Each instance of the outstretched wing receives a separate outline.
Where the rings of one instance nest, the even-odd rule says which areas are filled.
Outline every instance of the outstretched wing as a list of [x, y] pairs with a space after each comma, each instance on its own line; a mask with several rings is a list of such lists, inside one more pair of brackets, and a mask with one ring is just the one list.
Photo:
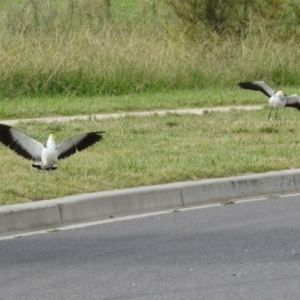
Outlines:
[[267, 96], [270, 97], [274, 95], [275, 91], [267, 84], [263, 81], [254, 81], [252, 82], [242, 82], [238, 83], [239, 86], [244, 89], [254, 90], [255, 91], [259, 91], [263, 93]]
[[76, 153], [76, 151], [81, 151], [101, 140], [103, 138], [102, 134], [105, 132], [101, 131], [99, 132], [91, 132], [78, 135], [66, 140], [61, 143], [56, 147], [58, 154], [58, 159], [63, 159], [72, 155]]
[[300, 109], [300, 98], [297, 94], [293, 94], [293, 95], [286, 96], [286, 107], [293, 107], [298, 109], [299, 111]]
[[41, 154], [43, 149], [43, 145], [37, 141], [27, 135], [23, 132], [19, 130], [4, 124], [0, 124], [0, 140], [4, 145], [8, 147], [16, 153], [26, 159], [40, 160]]

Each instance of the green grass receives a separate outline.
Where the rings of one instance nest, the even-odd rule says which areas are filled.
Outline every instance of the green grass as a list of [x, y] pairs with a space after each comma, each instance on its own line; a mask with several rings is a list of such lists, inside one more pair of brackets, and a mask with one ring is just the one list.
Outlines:
[[50, 131], [56, 133], [57, 142], [80, 132], [100, 130], [105, 130], [104, 140], [84, 151], [59, 162], [59, 170], [52, 172], [42, 172], [31, 168], [29, 162], [18, 156], [9, 149], [0, 144], [0, 160], [1, 168], [0, 183], [1, 205], [6, 204], [49, 199], [74, 194], [97, 191], [117, 189], [163, 183], [219, 177], [300, 167], [300, 157], [296, 155], [300, 138], [297, 132], [300, 123], [299, 114], [296, 110], [287, 108], [279, 111], [279, 122], [271, 122], [267, 120], [268, 110], [254, 111], [233, 111], [229, 113], [210, 113], [199, 116], [190, 115], [186, 116], [173, 114], [140, 118], [128, 117], [117, 119], [86, 121], [74, 121], [67, 123], [20, 123], [17, 127], [25, 131], [34, 138], [44, 143]]
[[[92, 115], [98, 113], [107, 113], [136, 111], [166, 109], [209, 107], [231, 105], [248, 105], [255, 104], [262, 105], [267, 104], [267, 97], [259, 92], [246, 91], [239, 88], [223, 88], [218, 87], [195, 90], [180, 90], [151, 93], [144, 93], [116, 96], [75, 97], [68, 97], [58, 96], [54, 97], [26, 98], [17, 98], [13, 100], [8, 99], [0, 101], [0, 119], [25, 118], [29, 118], [47, 116], [56, 116], [61, 115], [65, 116], [85, 114]], [[300, 87], [290, 87], [285, 89], [285, 93], [300, 93]]]

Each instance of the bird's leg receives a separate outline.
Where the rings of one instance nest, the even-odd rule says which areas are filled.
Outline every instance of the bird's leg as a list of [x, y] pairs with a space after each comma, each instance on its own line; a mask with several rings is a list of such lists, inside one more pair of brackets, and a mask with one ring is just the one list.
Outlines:
[[271, 113], [273, 109], [273, 107], [271, 107], [268, 119], [272, 118], [271, 117]]
[[278, 111], [278, 107], [276, 110], [276, 114], [275, 119], [277, 119]]

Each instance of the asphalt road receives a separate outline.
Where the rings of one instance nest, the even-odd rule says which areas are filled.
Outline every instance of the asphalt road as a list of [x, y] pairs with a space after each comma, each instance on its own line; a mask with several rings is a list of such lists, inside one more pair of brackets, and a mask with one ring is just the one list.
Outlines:
[[188, 299], [226, 299], [230, 300], [239, 299], [299, 299], [300, 287], [300, 195], [265, 200], [176, 212], [82, 228], [29, 236], [0, 241], [0, 299], [52, 299], [140, 299], [144, 300], [163, 299], [181, 300]]

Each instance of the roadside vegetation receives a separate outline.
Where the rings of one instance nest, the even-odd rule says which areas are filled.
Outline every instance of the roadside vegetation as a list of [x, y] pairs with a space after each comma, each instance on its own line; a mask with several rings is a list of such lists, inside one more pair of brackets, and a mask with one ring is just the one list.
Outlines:
[[[1, 2], [0, 29], [0, 94], [2, 99], [13, 99], [17, 97], [66, 96], [82, 96], [119, 95], [148, 92], [226, 87], [234, 88], [239, 80], [262, 79], [281, 86], [298, 86], [300, 73], [299, 48], [298, 6], [287, 1], [271, 0], [262, 6], [255, 6], [254, 0], [240, 1], [222, 0], [215, 3], [213, 7], [227, 8], [222, 10], [198, 6], [205, 1], [195, 0], [175, 0], [171, 1], [147, 0], [98, 1], [90, 0], [21, 0], [7, 0]], [[195, 9], [187, 3], [200, 3]], [[207, 23], [212, 17], [215, 23]], [[201, 15], [202, 9], [207, 13]], [[244, 3], [249, 3], [246, 9]]]

